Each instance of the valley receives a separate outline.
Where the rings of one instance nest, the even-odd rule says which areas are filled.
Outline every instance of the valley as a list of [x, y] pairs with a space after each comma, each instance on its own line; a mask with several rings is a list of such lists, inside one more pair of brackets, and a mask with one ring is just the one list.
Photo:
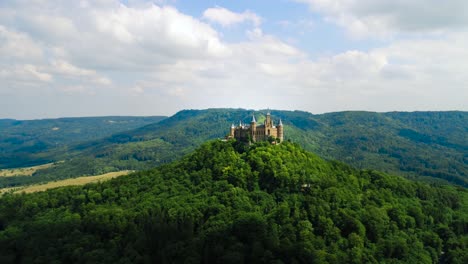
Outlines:
[[95, 183], [109, 180], [121, 176], [127, 175], [133, 171], [120, 171], [107, 173], [101, 175], [89, 176], [74, 178], [67, 179], [63, 180], [49, 182], [44, 184], [39, 184], [31, 185], [23, 187], [15, 187], [0, 189], [0, 195], [8, 192], [17, 193], [31, 193], [44, 191], [55, 188], [69, 186], [83, 185], [91, 183]]
[[[0, 184], [3, 193], [0, 198], [0, 263], [16, 262], [19, 255], [24, 263], [40, 258], [41, 262], [162, 263], [183, 262], [257, 262], [382, 263], [462, 263], [468, 260], [466, 246], [468, 215], [466, 122], [467, 112], [382, 113], [362, 112], [343, 112], [318, 115], [297, 111], [270, 111], [273, 117], [282, 119], [284, 124], [284, 141], [280, 144], [271, 144], [266, 141], [249, 145], [233, 140], [222, 140], [234, 120], [246, 122], [253, 111], [239, 109], [210, 109], [206, 110], [185, 110], [157, 122], [92, 140], [68, 143], [64, 140], [61, 152], [53, 148], [36, 154], [46, 156], [53, 162], [31, 167], [3, 169]], [[40, 162], [29, 156], [23, 161], [20, 157], [11, 164]], [[260, 120], [264, 120], [264, 111], [253, 112]]]
[[49, 164], [44, 164], [35, 166], [20, 168], [1, 169], [0, 172], [0, 177], [4, 177], [23, 176], [31, 176], [39, 170], [46, 169], [51, 167], [54, 166], [54, 163], [47, 163]]
[[468, 29], [468, 1], [322, 0], [248, 1], [84, 0], [76, 1], [0, 0], [0, 264], [57, 264], [61, 263], [106, 264], [242, 264], [246, 263], [299, 264], [468, 264]]
[[165, 118], [164, 116], [143, 117], [108, 116], [106, 117], [91, 117], [26, 120], [0, 119], [0, 169], [22, 167], [27, 167], [44, 164], [69, 158], [74, 156], [69, 146], [83, 142], [100, 139], [114, 134], [157, 122]]
[[[282, 118], [285, 125], [285, 139], [296, 143], [326, 159], [339, 160], [358, 168], [374, 169], [419, 180], [444, 183], [448, 182], [462, 186], [468, 186], [467, 146], [468, 112], [415, 112], [411, 113], [397, 112], [384, 113], [362, 112], [341, 112], [318, 115], [299, 111], [285, 111], [271, 110], [273, 118]], [[0, 187], [11, 187], [87, 175], [97, 175], [109, 172], [125, 170], [143, 170], [178, 159], [193, 150], [207, 140], [222, 138], [228, 134], [231, 123], [241, 121], [248, 124], [253, 113], [262, 121], [266, 111], [253, 111], [241, 109], [208, 109], [206, 110], [183, 110], [172, 116], [161, 121], [94, 140], [78, 143], [71, 143], [65, 146], [67, 156], [52, 150], [36, 154], [50, 157], [49, 161], [55, 161], [66, 157], [66, 161], [53, 167], [37, 171], [32, 178], [20, 177], [0, 178]], [[18, 158], [15, 163], [27, 163]]]

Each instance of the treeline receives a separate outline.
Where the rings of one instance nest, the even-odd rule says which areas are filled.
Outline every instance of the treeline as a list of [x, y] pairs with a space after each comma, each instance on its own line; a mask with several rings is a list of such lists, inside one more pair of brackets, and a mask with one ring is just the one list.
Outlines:
[[[339, 160], [360, 169], [374, 169], [388, 173], [426, 180], [439, 179], [467, 187], [468, 183], [468, 170], [466, 156], [468, 149], [466, 138], [468, 129], [468, 112], [425, 112], [403, 113], [342, 112], [318, 115], [297, 111], [283, 111], [271, 110], [274, 121], [282, 119], [285, 125], [285, 138], [297, 142], [304, 148], [330, 160]], [[224, 137], [231, 123], [241, 120], [246, 124], [253, 112], [241, 109], [210, 109], [206, 110], [185, 110], [156, 124], [120, 134], [71, 149], [82, 152], [76, 158], [90, 157], [101, 160], [105, 164], [130, 163], [134, 168], [146, 169], [148, 164], [155, 165], [178, 158], [192, 150], [207, 140]], [[76, 170], [81, 168], [73, 168], [73, 164], [61, 164], [64, 170]], [[168, 150], [172, 156], [162, 159], [157, 155]], [[264, 112], [256, 112], [256, 116], [260, 121]], [[127, 160], [127, 155], [133, 155], [137, 158]], [[143, 161], [137, 157], [147, 157]]]
[[[271, 110], [273, 118], [276, 122], [281, 117], [285, 126], [285, 138], [297, 142], [304, 148], [330, 160], [339, 160], [360, 169], [372, 169], [426, 181], [435, 182], [444, 181], [467, 187], [468, 181], [467, 150], [468, 112], [417, 112], [407, 113], [401, 112], [379, 113], [351, 111], [316, 115], [300, 111], [283, 111]], [[62, 148], [48, 149], [49, 143], [44, 144], [47, 149], [39, 151], [40, 143], [32, 145], [34, 149], [27, 153], [15, 149], [13, 145], [3, 145], [0, 137], [0, 164], [39, 164], [63, 159], [67, 161], [51, 169], [39, 171], [31, 178], [0, 179], [0, 187], [15, 186], [25, 183], [35, 183], [50, 179], [59, 179], [126, 169], [139, 170], [147, 169], [179, 158], [193, 150], [207, 140], [224, 137], [231, 123], [241, 120], [245, 123], [249, 122], [252, 111], [240, 109], [210, 109], [206, 110], [184, 110], [160, 122], [147, 125], [133, 130], [117, 133], [104, 138], [80, 143], [74, 145], [66, 141], [75, 139], [72, 129], [63, 135]], [[32, 128], [31, 132], [25, 132], [29, 127], [22, 127], [22, 133], [33, 134], [41, 130]], [[84, 123], [82, 127], [91, 134], [93, 126]], [[264, 112], [260, 111], [255, 113], [258, 120], [262, 120]], [[2, 148], [9, 151], [13, 153], [2, 154]], [[94, 129], [102, 130], [97, 122]], [[88, 134], [77, 134], [76, 139]], [[57, 133], [49, 128], [48, 133]], [[22, 143], [17, 146], [26, 146]]]
[[48, 119], [34, 120], [20, 120], [6, 119], [0, 120], [0, 168], [10, 168], [31, 166], [60, 160], [68, 157], [67, 148], [75, 144], [107, 137], [113, 134], [141, 127], [150, 124], [158, 122], [165, 118], [164, 116], [141, 117], [108, 116], [106, 117], [89, 117]]
[[63, 188], [27, 195], [7, 194], [0, 199], [0, 263], [248, 263], [468, 263], [468, 193], [465, 189], [448, 186], [436, 187], [369, 170], [357, 170], [339, 162], [328, 162], [294, 144], [286, 142], [276, 146], [265, 143], [259, 143], [251, 147], [231, 142], [214, 141], [203, 145], [182, 160], [103, 183]]

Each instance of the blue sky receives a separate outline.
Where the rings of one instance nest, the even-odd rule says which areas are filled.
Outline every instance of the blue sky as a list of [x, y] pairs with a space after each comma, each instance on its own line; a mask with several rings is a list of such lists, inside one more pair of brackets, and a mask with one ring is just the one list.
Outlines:
[[[342, 52], [350, 49], [363, 50], [367, 50], [378, 45], [385, 41], [373, 39], [363, 39], [351, 38], [345, 34], [344, 30], [334, 24], [325, 22], [322, 16], [318, 13], [311, 10], [307, 5], [287, 0], [281, 0], [273, 1], [262, 0], [258, 1], [176, 1], [174, 4], [178, 9], [195, 17], [203, 18], [203, 13], [207, 8], [214, 7], [222, 7], [240, 13], [249, 10], [259, 15], [263, 19], [262, 28], [266, 34], [270, 34], [279, 36], [285, 41], [297, 46], [306, 51], [312, 56]], [[226, 32], [223, 37], [226, 41], [238, 41], [245, 38], [245, 31], [249, 27], [246, 25], [235, 26], [225, 29], [218, 25], [213, 26], [222, 32]]]
[[235, 1], [129, 0], [125, 1], [113, 0], [45, 1], [5, 0], [0, 3], [0, 117], [25, 119], [70, 116], [124, 115], [169, 115], [186, 108], [233, 107], [237, 108], [302, 110], [318, 113], [349, 110], [388, 111], [446, 110], [468, 110], [468, 51], [468, 2], [460, 0], [441, 1], [431, 0], [320, 0]]

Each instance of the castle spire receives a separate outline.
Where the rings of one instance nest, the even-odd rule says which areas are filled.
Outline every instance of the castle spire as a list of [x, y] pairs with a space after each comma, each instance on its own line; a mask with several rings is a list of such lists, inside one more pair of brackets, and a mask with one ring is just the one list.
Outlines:
[[269, 110], [268, 110], [265, 121], [264, 120], [265, 127], [271, 127], [269, 128], [273, 127], [273, 123], [271, 119], [271, 115]]
[[252, 121], [250, 122], [255, 123], [256, 123], [256, 120], [254, 115], [252, 115]]
[[281, 118], [280, 118], [278, 126], [283, 126]]

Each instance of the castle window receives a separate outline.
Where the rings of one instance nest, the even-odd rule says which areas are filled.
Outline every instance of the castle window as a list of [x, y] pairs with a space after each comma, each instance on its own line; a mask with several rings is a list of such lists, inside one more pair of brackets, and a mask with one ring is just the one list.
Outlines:
[[268, 128], [268, 134], [270, 137], [270, 130]]

